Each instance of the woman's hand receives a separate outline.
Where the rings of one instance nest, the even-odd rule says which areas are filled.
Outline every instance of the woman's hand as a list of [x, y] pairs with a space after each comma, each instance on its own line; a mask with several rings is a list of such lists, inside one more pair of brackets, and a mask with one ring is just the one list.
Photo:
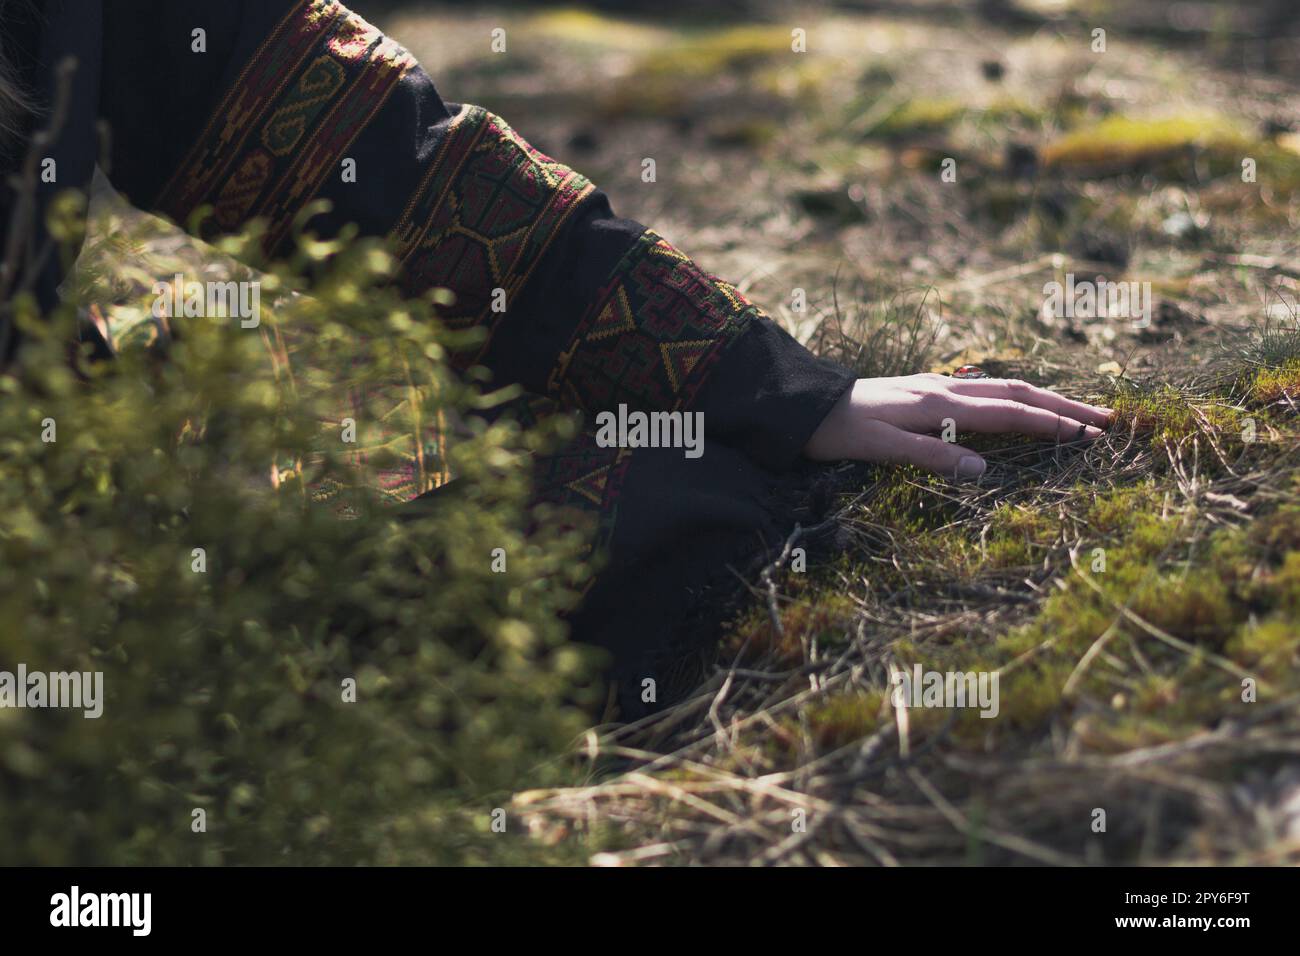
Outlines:
[[820, 425], [804, 449], [805, 456], [817, 460], [854, 459], [879, 462], [908, 463], [952, 477], [974, 478], [984, 473], [986, 463], [977, 453], [932, 435], [950, 427], [955, 431], [990, 433], [1014, 432], [1062, 442], [1095, 439], [1109, 422], [1112, 410], [1075, 401], [1022, 381], [990, 378], [957, 379], [935, 373], [857, 380]]

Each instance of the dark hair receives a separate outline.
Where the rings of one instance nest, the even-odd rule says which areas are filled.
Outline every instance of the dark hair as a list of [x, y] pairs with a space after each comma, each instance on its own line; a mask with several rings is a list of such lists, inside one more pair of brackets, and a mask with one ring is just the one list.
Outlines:
[[[17, 77], [17, 73], [5, 53], [2, 42], [0, 42], [0, 142], [10, 139], [20, 131], [22, 117], [32, 110], [32, 103]], [[0, 19], [5, 11], [5, 1], [0, 0]]]

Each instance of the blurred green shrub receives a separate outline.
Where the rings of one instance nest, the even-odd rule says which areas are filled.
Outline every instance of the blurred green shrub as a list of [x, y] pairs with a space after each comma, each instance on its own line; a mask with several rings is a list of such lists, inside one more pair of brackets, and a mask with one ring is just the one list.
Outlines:
[[[27, 298], [8, 303], [25, 337], [18, 361], [0, 375], [0, 671], [103, 671], [103, 715], [91, 720], [78, 710], [0, 708], [0, 864], [345, 864], [522, 862], [574, 852], [537, 847], [506, 817], [504, 834], [492, 831], [492, 814], [514, 788], [572, 779], [561, 753], [584, 725], [581, 707], [593, 691], [588, 662], [566, 638], [558, 614], [574, 602], [587, 573], [580, 529], [562, 531], [546, 512], [528, 514], [528, 456], [558, 435], [462, 416], [484, 398], [448, 370], [446, 351], [457, 342], [435, 319], [433, 303], [405, 301], [385, 283], [394, 263], [377, 243], [352, 239], [324, 243], [304, 234], [294, 260], [261, 276], [262, 316], [256, 329], [221, 318], [172, 319], [177, 334], [166, 355], [137, 347], [78, 376], [66, 360], [76, 303], [42, 319]], [[353, 406], [362, 445], [371, 429], [411, 428], [442, 415], [467, 422], [451, 452], [455, 507], [434, 500], [395, 510], [371, 490], [381, 455], [359, 463], [334, 422], [341, 394], [364, 386], [376, 395]], [[224, 241], [222, 251], [247, 258], [257, 246], [252, 234]], [[497, 547], [506, 557], [505, 572], [492, 570]], [[311, 275], [310, 295], [288, 295]]]

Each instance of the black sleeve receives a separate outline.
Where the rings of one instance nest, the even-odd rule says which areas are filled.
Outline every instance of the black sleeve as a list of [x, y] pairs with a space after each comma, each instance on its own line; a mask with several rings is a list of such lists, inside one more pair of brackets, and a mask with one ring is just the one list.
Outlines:
[[[366, 235], [389, 237], [402, 260], [402, 285], [413, 295], [448, 287], [457, 299], [444, 315], [453, 327], [479, 326], [486, 332], [482, 345], [458, 360], [491, 368], [499, 384], [514, 383], [590, 414], [618, 409], [702, 411], [710, 438], [731, 444], [773, 470], [789, 468], [821, 419], [853, 380], [848, 372], [811, 355], [733, 287], [711, 276], [657, 234], [612, 212], [608, 198], [580, 173], [532, 148], [504, 119], [478, 107], [446, 102], [410, 52], [334, 0], [236, 0], [219, 4], [189, 0], [117, 0], [106, 7], [103, 109], [112, 131], [112, 180], [133, 202], [187, 225], [202, 206], [212, 211], [199, 230], [208, 237], [261, 217], [267, 224], [265, 251], [272, 256], [286, 249], [295, 215], [311, 200], [328, 199], [333, 209], [313, 219], [312, 228], [327, 235], [352, 222]], [[149, 23], [152, 41], [142, 54], [138, 38], [141, 23]]]

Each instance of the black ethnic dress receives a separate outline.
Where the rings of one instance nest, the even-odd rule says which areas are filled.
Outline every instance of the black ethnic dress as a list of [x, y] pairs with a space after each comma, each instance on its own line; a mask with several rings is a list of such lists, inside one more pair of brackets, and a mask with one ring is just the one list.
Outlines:
[[[518, 383], [539, 402], [583, 412], [588, 422], [603, 409], [702, 412], [706, 430], [702, 456], [688, 459], [679, 448], [601, 448], [590, 429], [564, 449], [537, 462], [537, 498], [583, 509], [595, 516], [596, 547], [607, 561], [571, 622], [575, 638], [613, 651], [619, 675], [634, 683], [664, 660], [664, 651], [718, 608], [737, 571], [785, 540], [804, 503], [796, 478], [807, 439], [854, 379], [850, 372], [812, 355], [734, 287], [710, 275], [658, 234], [612, 212], [608, 198], [583, 175], [533, 149], [505, 120], [479, 107], [446, 102], [410, 53], [335, 0], [49, 0], [6, 6], [4, 44], [46, 104], [54, 95], [57, 62], [74, 57], [72, 110], [48, 151], [59, 158], [60, 187], [88, 184], [97, 159], [130, 202], [184, 226], [202, 205], [214, 210], [200, 228], [206, 238], [263, 219], [267, 254], [286, 250], [295, 216], [311, 200], [329, 199], [330, 211], [311, 220], [312, 231], [327, 236], [352, 222], [364, 235], [388, 237], [400, 258], [402, 288], [414, 296], [445, 287], [456, 293], [445, 319], [453, 327], [483, 326], [488, 335], [464, 363], [486, 366], [495, 384]], [[58, 268], [48, 262], [37, 286], [44, 305], [52, 305]], [[344, 157], [371, 172], [349, 183], [337, 174]], [[504, 288], [510, 304], [505, 312], [492, 310], [492, 296]], [[398, 484], [413, 498], [428, 490], [414, 480]], [[194, 29], [205, 32], [206, 53], [194, 53]]]

